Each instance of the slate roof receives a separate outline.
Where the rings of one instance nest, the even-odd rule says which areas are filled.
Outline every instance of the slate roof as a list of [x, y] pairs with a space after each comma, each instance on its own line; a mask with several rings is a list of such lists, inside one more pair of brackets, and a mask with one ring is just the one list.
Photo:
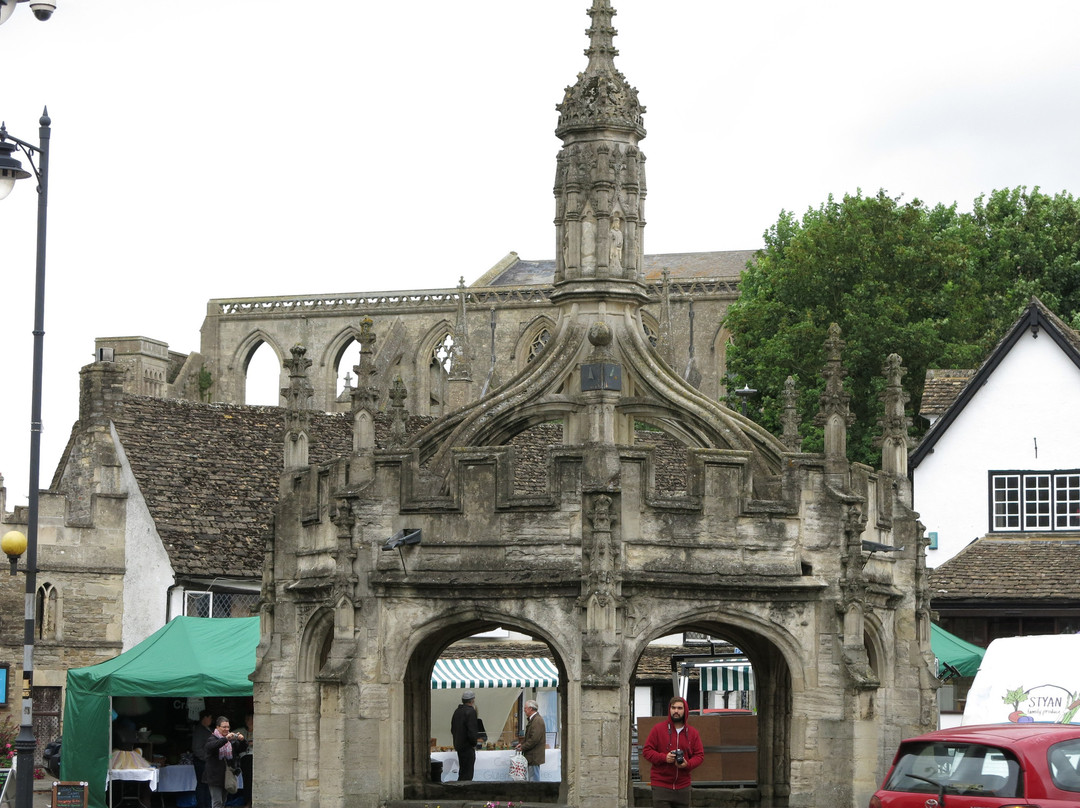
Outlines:
[[[707, 278], [720, 278], [738, 280], [748, 261], [754, 260], [757, 250], [736, 250], [693, 253], [677, 253], [646, 255], [643, 260], [643, 270], [646, 281], [660, 282], [664, 268], [668, 269], [672, 280], [683, 280]], [[485, 276], [484, 286], [553, 285], [555, 274], [555, 260], [524, 260], [520, 258], [493, 277]]]
[[1051, 603], [1080, 602], [1080, 539], [1054, 539], [987, 536], [974, 541], [958, 554], [930, 572], [930, 594], [935, 607], [955, 601], [1010, 602], [1037, 601], [1042, 605]]

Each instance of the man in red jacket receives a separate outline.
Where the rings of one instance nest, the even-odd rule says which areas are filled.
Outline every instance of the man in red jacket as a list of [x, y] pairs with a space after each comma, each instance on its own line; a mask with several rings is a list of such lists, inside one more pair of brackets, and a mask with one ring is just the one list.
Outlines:
[[688, 705], [684, 698], [676, 697], [670, 701], [668, 710], [669, 720], [655, 725], [651, 731], [641, 753], [651, 764], [652, 803], [655, 808], [671, 808], [690, 805], [691, 783], [691, 771], [704, 761], [704, 753], [702, 743], [697, 730], [687, 724]]

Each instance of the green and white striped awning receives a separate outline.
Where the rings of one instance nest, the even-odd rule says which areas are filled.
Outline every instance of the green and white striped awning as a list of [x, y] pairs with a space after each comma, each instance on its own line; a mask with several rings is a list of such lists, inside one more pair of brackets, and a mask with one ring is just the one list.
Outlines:
[[745, 691], [754, 689], [754, 683], [752, 669], [748, 663], [718, 663], [699, 666], [701, 691]]
[[431, 689], [467, 689], [535, 687], [556, 687], [558, 683], [558, 673], [553, 663], [543, 658], [504, 658], [476, 659], [466, 658], [462, 659], [437, 659], [431, 678]]

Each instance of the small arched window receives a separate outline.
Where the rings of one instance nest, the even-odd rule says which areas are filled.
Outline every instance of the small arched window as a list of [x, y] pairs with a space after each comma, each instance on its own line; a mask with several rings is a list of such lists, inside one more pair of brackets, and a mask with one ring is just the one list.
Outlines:
[[550, 331], [546, 327], [538, 331], [531, 342], [527, 361], [531, 362], [543, 351], [551, 337]]
[[38, 639], [55, 639], [57, 635], [58, 603], [58, 592], [51, 584], [46, 582], [38, 587], [36, 597], [36, 609], [35, 620]]
[[658, 343], [658, 335], [652, 326], [647, 322], [643, 321], [642, 325], [644, 333], [651, 346], [655, 348]]

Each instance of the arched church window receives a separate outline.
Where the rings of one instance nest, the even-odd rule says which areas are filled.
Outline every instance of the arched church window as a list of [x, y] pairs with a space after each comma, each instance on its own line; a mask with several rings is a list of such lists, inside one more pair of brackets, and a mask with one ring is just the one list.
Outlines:
[[333, 642], [333, 631], [329, 630], [323, 640], [319, 653], [317, 670], [321, 672], [330, 659]]
[[[353, 388], [359, 384], [360, 380], [355, 378], [352, 373], [353, 367], [357, 365], [359, 360], [359, 343], [354, 339], [350, 339], [342, 349], [336, 365], [336, 395], [339, 401], [350, 401], [350, 395]], [[353, 384], [354, 380], [357, 384]]]
[[433, 347], [431, 361], [432, 366], [440, 366], [447, 372], [451, 370], [454, 340], [452, 334], [448, 333]]
[[531, 342], [527, 361], [530, 362], [543, 351], [551, 337], [550, 329], [543, 328], [536, 334]]
[[651, 346], [655, 348], [658, 343], [658, 334], [648, 322], [643, 321], [643, 331]]
[[58, 594], [55, 588], [49, 583], [44, 583], [38, 587], [36, 597], [36, 622], [38, 639], [55, 639], [57, 631], [57, 610]]

